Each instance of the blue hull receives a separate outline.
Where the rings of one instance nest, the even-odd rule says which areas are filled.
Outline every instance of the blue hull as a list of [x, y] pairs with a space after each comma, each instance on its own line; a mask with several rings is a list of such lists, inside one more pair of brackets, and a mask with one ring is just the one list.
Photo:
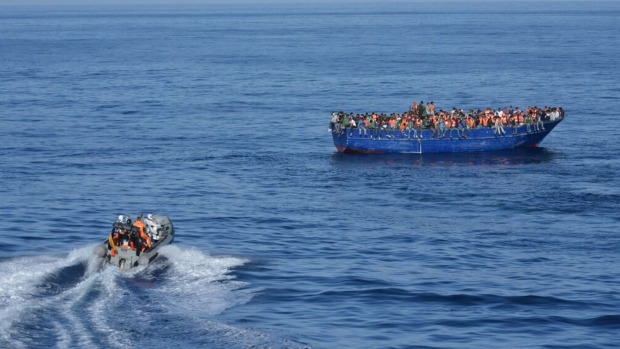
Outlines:
[[421, 138], [413, 138], [413, 130], [409, 138], [409, 131], [391, 131], [389, 138], [385, 130], [372, 132], [367, 129], [367, 135], [360, 135], [360, 130], [356, 129], [340, 132], [332, 131], [333, 142], [339, 152], [348, 153], [447, 153], [492, 151], [525, 147], [536, 147], [563, 119], [544, 123], [545, 131], [533, 131], [528, 134], [526, 125], [518, 127], [515, 134], [512, 126], [504, 127], [506, 134], [502, 136], [495, 136], [493, 128], [480, 128], [468, 130], [466, 139], [458, 138], [456, 130], [453, 131], [454, 139], [449, 138], [449, 130], [443, 139], [431, 138], [432, 130], [423, 130]]

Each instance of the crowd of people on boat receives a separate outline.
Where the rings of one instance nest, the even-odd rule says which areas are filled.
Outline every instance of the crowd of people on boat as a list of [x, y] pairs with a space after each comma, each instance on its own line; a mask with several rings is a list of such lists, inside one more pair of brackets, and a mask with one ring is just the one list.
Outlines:
[[431, 138], [441, 139], [447, 137], [451, 138], [464, 139], [468, 138], [469, 130], [477, 128], [492, 128], [496, 137], [507, 136], [506, 128], [512, 128], [512, 135], [517, 134], [518, 127], [525, 125], [527, 133], [540, 132], [545, 131], [545, 121], [555, 121], [564, 117], [565, 112], [562, 107], [554, 107], [546, 106], [542, 108], [529, 106], [524, 110], [512, 106], [494, 109], [490, 108], [464, 111], [455, 107], [450, 110], [436, 109], [433, 100], [426, 105], [422, 100], [419, 104], [414, 101], [408, 111], [401, 113], [357, 113], [333, 112], [329, 129], [334, 132], [340, 133], [350, 131], [352, 137], [355, 128], [360, 137], [380, 138], [383, 133], [388, 138], [395, 138], [398, 132], [401, 137], [416, 138], [423, 138], [422, 130], [431, 130]]
[[114, 256], [117, 254], [117, 248], [136, 251], [137, 256], [151, 248], [153, 242], [157, 242], [160, 238], [157, 229], [157, 224], [152, 214], [148, 214], [144, 219], [140, 213], [133, 222], [130, 216], [119, 215], [117, 221], [114, 223], [108, 239], [108, 250], [111, 250], [111, 255]]

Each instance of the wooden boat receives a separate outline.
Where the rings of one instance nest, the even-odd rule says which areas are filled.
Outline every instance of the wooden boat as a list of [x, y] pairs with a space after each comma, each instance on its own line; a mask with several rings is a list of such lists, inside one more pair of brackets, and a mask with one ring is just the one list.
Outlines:
[[334, 144], [339, 152], [346, 153], [436, 153], [475, 152], [493, 151], [525, 147], [537, 147], [543, 140], [564, 118], [560, 118], [553, 121], [543, 121], [543, 127], [535, 127], [535, 125], [505, 126], [503, 135], [495, 128], [491, 127], [466, 129], [462, 130], [454, 129], [446, 131], [444, 137], [433, 137], [433, 131], [426, 129], [419, 131], [416, 136], [413, 131], [388, 130], [383, 128], [361, 130], [357, 128], [332, 128], [332, 136]]

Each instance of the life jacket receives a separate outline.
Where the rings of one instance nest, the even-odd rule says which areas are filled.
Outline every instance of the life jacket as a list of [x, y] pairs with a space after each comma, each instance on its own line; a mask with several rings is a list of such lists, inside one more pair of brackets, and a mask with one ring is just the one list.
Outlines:
[[139, 220], [136, 220], [133, 224], [133, 226], [137, 227], [139, 229], [139, 233], [142, 234], [144, 232], [145, 228], [145, 226], [143, 222]]
[[[150, 237], [146, 234], [145, 230], [145, 226], [143, 222], [138, 220], [133, 223], [133, 225], [139, 229], [139, 236], [142, 240], [146, 242], [146, 247], [149, 248], [151, 247], [151, 242]], [[144, 244], [143, 246], [143, 251], [144, 249]]]
[[129, 249], [133, 249], [133, 244], [129, 236], [130, 235], [126, 233], [126, 231], [120, 228], [118, 228], [117, 230], [116, 228], [116, 233], [114, 234], [114, 238], [117, 246], [121, 248], [126, 250]]
[[118, 242], [118, 240], [114, 241], [115, 239], [115, 235], [117, 238], [117, 234], [113, 234], [113, 232], [111, 232], [109, 236], [108, 242], [111, 250], [111, 256], [116, 256], [117, 252], [117, 248], [116, 246]]

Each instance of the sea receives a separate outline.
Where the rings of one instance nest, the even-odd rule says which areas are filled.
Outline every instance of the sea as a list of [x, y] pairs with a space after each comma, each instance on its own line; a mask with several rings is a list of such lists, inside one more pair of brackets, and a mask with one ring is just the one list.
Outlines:
[[[0, 348], [230, 348], [425, 349], [537, 348], [620, 349], [620, 71], [620, 1], [506, 1], [294, 2], [154, 5], [1, 6], [0, 15]], [[488, 153], [359, 155], [337, 153], [328, 130], [331, 112], [402, 112], [420, 100], [435, 103], [437, 109], [563, 106], [567, 118], [536, 148]], [[105, 241], [118, 214], [169, 215], [175, 226], [176, 238], [151, 265], [126, 272], [102, 262], [92, 251]]]

